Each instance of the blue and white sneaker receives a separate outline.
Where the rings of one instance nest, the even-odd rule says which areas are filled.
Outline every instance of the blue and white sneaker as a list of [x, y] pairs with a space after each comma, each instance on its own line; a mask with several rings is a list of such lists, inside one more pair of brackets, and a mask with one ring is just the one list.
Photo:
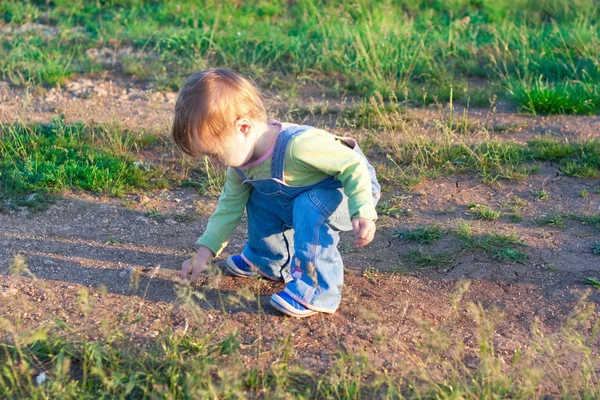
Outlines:
[[239, 255], [234, 255], [227, 258], [226, 263], [226, 267], [228, 272], [235, 276], [240, 277], [251, 278], [263, 276], [258, 272], [257, 272], [256, 268], [249, 264]]
[[307, 308], [292, 298], [289, 294], [284, 291], [271, 295], [270, 303], [272, 306], [281, 312], [289, 316], [298, 318], [302, 318], [314, 315], [319, 312]]

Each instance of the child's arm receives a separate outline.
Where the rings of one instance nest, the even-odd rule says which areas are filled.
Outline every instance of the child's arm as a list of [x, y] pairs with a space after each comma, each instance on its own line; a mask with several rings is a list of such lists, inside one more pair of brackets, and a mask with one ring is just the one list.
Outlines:
[[227, 179], [220, 197], [217, 208], [209, 219], [205, 231], [195, 244], [200, 246], [195, 257], [183, 263], [182, 268], [182, 277], [194, 281], [197, 277], [199, 273], [207, 268], [209, 263], [212, 259], [220, 254], [227, 244], [240, 221], [250, 194], [251, 185], [242, 185], [242, 179], [233, 168], [227, 168]]

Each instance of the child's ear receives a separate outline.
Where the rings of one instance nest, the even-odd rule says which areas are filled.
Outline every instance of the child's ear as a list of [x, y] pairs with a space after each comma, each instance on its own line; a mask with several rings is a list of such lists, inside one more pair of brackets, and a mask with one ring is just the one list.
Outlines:
[[250, 133], [252, 125], [250, 120], [243, 118], [236, 120], [236, 125], [237, 131], [241, 133], [245, 136], [248, 136]]

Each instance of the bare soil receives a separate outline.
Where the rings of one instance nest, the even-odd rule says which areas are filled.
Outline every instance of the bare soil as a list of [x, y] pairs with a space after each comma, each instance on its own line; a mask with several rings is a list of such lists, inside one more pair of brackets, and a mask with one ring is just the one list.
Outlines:
[[[339, 350], [364, 351], [388, 369], [399, 369], [413, 343], [423, 337], [423, 322], [435, 327], [447, 326], [451, 335], [462, 335], [467, 347], [477, 354], [474, 322], [467, 312], [467, 302], [479, 303], [487, 310], [500, 310], [504, 315], [493, 338], [498, 350], [508, 360], [531, 341], [531, 326], [537, 319], [544, 333], [558, 332], [579, 301], [591, 288], [581, 281], [586, 277], [600, 277], [600, 256], [592, 253], [593, 244], [600, 241], [600, 232], [582, 223], [565, 218], [565, 228], [539, 225], [538, 218], [557, 212], [591, 214], [600, 212], [600, 181], [571, 178], [560, 175], [558, 166], [548, 163], [523, 182], [485, 185], [478, 176], [459, 175], [427, 181], [407, 193], [390, 186], [382, 201], [401, 199], [401, 207], [411, 212], [397, 218], [381, 216], [375, 241], [362, 249], [352, 248], [350, 235], [345, 235], [340, 246], [344, 255], [346, 270], [344, 297], [338, 313], [299, 320], [287, 319], [269, 306], [269, 295], [282, 289], [281, 284], [222, 276], [204, 276], [195, 286], [207, 296], [198, 304], [206, 311], [204, 324], [207, 331], [224, 325], [227, 331], [238, 331], [248, 348], [247, 360], [250, 364], [257, 353], [252, 344], [262, 339], [265, 353], [280, 345], [280, 341], [290, 336], [299, 361], [310, 368], [327, 369]], [[65, 317], [75, 327], [98, 324], [102, 318], [116, 319], [128, 307], [142, 307], [145, 317], [135, 334], [150, 339], [167, 327], [183, 331], [187, 316], [177, 305], [176, 291], [180, 265], [194, 250], [193, 243], [202, 232], [217, 199], [200, 196], [195, 189], [176, 189], [127, 195], [124, 199], [108, 198], [72, 191], [46, 210], [35, 214], [26, 208], [0, 215], [0, 297], [33, 302], [37, 306], [24, 312], [24, 320], [32, 323], [51, 314]], [[47, 121], [57, 113], [64, 113], [67, 121], [115, 121], [129, 128], [167, 134], [176, 95], [104, 80], [74, 81], [81, 85], [33, 92], [1, 85], [0, 121]], [[512, 110], [496, 111], [486, 118], [488, 110], [470, 109], [468, 117], [502, 129], [492, 130], [493, 139], [524, 141], [543, 135], [561, 136], [573, 140], [599, 137], [600, 117], [537, 117], [517, 114]], [[394, 237], [394, 230], [436, 224], [445, 229], [455, 229], [458, 218], [466, 219], [477, 235], [494, 232], [517, 235], [527, 246], [521, 250], [530, 256], [522, 263], [505, 262], [479, 250], [460, 251], [460, 241], [450, 234], [434, 245], [422, 245]], [[426, 252], [450, 252], [456, 255], [455, 263], [438, 269], [416, 269], [405, 255], [419, 246]], [[516, 199], [522, 201], [523, 222], [512, 223], [505, 215], [497, 221], [475, 221], [467, 205], [475, 202], [509, 213]], [[29, 277], [11, 274], [8, 267], [15, 254], [23, 254], [30, 269], [54, 296], [49, 296], [36, 288], [40, 283]], [[86, 289], [95, 301], [95, 312], [86, 323], [78, 310], [78, 292]], [[241, 250], [246, 236], [244, 220], [218, 263]], [[229, 300], [247, 286], [260, 295], [259, 300], [234, 304]], [[410, 109], [412, 118], [422, 121], [439, 119], [438, 109]], [[452, 311], [452, 296], [463, 282], [471, 282], [455, 316]], [[14, 302], [0, 302], [1, 314], [10, 316], [23, 311], [15, 309]], [[133, 269], [141, 276], [138, 289], [129, 286]], [[550, 196], [536, 201], [533, 192], [544, 188]], [[593, 289], [587, 300], [598, 304], [600, 295]], [[149, 210], [161, 212], [161, 218], [149, 217]], [[162, 154], [144, 154], [139, 157], [162, 158]], [[584, 199], [577, 194], [584, 188], [590, 194]], [[391, 347], [393, 343], [405, 343], [406, 347]]]

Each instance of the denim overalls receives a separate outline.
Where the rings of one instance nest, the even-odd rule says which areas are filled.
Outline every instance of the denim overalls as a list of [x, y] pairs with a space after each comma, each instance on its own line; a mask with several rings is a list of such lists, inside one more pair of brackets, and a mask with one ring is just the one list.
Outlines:
[[[343, 281], [343, 262], [337, 247], [340, 231], [352, 230], [347, 200], [340, 181], [331, 176], [313, 185], [297, 187], [288, 186], [283, 178], [286, 149], [291, 138], [313, 127], [285, 124], [277, 137], [272, 155], [271, 178], [249, 180], [242, 170], [235, 169], [243, 179], [243, 184], [253, 185], [246, 207], [248, 219], [248, 240], [241, 256], [259, 269], [262, 275], [273, 280], [283, 280], [287, 283], [285, 290], [291, 297], [308, 308], [316, 311], [334, 313], [340, 304]], [[368, 162], [354, 140], [354, 150], [361, 154], [367, 164], [371, 177], [374, 206], [380, 196], [380, 186], [376, 179], [374, 168]]]

